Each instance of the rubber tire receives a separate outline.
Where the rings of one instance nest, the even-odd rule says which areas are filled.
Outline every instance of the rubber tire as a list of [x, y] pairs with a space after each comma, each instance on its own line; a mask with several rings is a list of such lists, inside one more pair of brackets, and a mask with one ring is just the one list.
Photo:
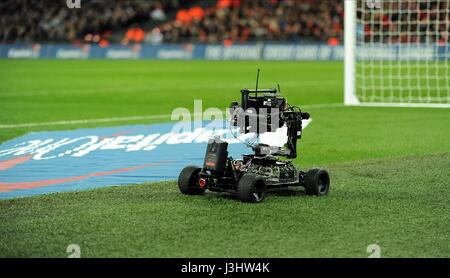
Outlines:
[[[244, 174], [239, 181], [238, 186], [238, 197], [240, 201], [244, 202], [253, 203], [257, 203], [263, 201], [265, 197], [267, 189], [264, 179], [256, 175], [250, 174]], [[262, 195], [258, 198], [254, 195], [256, 185]]]
[[181, 192], [182, 193], [188, 195], [200, 195], [204, 193], [205, 189], [200, 187], [198, 184], [199, 174], [201, 170], [202, 169], [196, 166], [186, 166], [181, 172], [178, 179], [178, 185]]
[[[307, 195], [309, 195], [322, 196], [327, 194], [329, 190], [330, 184], [330, 178], [328, 173], [325, 169], [315, 168], [308, 171], [305, 176], [305, 184], [304, 182], [306, 196]], [[322, 187], [319, 185], [321, 185], [322, 182]], [[323, 186], [324, 186], [326, 187], [324, 189]]]

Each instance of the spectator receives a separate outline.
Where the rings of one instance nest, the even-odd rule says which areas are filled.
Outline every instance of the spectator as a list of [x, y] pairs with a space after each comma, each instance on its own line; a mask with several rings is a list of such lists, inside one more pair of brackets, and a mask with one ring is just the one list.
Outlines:
[[199, 6], [195, 6], [191, 8], [190, 8], [188, 12], [188, 14], [191, 20], [197, 21], [201, 21], [204, 17], [204, 13], [203, 9]]
[[125, 37], [123, 41], [124, 44], [127, 44], [131, 42], [134, 43], [140, 43], [144, 40], [145, 36], [145, 34], [144, 30], [137, 25], [135, 25], [127, 31], [125, 35]]
[[150, 16], [153, 20], [158, 21], [163, 21], [166, 19], [166, 15], [164, 11], [163, 7], [160, 3], [156, 3], [154, 9], [151, 11]]
[[145, 42], [151, 44], [161, 44], [163, 41], [163, 36], [159, 28], [154, 28], [152, 31], [145, 36]]
[[184, 9], [181, 9], [177, 12], [176, 17], [176, 22], [183, 25], [184, 24], [189, 24], [191, 22], [191, 18], [188, 11]]

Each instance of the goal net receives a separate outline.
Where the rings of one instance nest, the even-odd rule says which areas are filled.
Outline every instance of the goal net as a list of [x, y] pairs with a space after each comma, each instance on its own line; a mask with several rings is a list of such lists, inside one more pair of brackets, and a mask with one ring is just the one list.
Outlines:
[[449, 67], [450, 45], [450, 0], [345, 0], [345, 93], [344, 102], [348, 105], [353, 105], [439, 107], [450, 107], [450, 72]]

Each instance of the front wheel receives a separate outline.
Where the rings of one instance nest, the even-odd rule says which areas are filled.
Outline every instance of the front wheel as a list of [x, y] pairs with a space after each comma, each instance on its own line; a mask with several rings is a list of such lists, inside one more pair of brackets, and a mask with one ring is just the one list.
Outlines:
[[243, 202], [247, 202], [256, 203], [261, 202], [265, 198], [266, 190], [266, 185], [264, 179], [255, 175], [248, 174], [243, 175], [238, 184], [238, 198]]
[[199, 183], [199, 174], [201, 170], [202, 169], [196, 166], [186, 166], [181, 172], [178, 179], [178, 185], [181, 192], [181, 193], [189, 195], [200, 195], [204, 193], [205, 189], [200, 187], [198, 181]]
[[325, 195], [328, 193], [330, 184], [330, 178], [328, 173], [326, 170], [322, 169], [315, 168], [308, 171], [305, 176], [305, 180], [304, 184], [305, 188], [305, 193], [308, 195], [313, 195], [320, 196]]

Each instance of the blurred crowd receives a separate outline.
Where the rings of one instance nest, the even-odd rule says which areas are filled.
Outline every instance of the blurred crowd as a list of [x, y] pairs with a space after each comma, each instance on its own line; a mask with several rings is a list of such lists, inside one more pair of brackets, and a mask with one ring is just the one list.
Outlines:
[[414, 0], [409, 1], [390, 1], [382, 2], [381, 7], [369, 8], [360, 4], [358, 7], [358, 22], [362, 23], [363, 38], [364, 42], [380, 42], [388, 44], [405, 43], [432, 43], [447, 44], [450, 40], [450, 1], [446, 0], [432, 0], [428, 1]]
[[179, 42], [228, 43], [265, 40], [274, 41], [296, 41], [301, 40], [328, 41], [332, 43], [339, 43], [343, 35], [343, 18], [344, 14], [343, 1], [333, 0], [256, 0], [252, 1], [238, 0], [219, 0], [213, 9], [202, 10], [201, 7], [194, 7], [188, 10], [180, 10], [177, 14], [175, 22], [163, 25], [160, 29], [165, 42]]
[[135, 0], [120, 0], [116, 1], [100, 0], [81, 0], [81, 9], [69, 9], [66, 4], [66, 0], [0, 0], [0, 42], [27, 42], [36, 41], [69, 42], [79, 39], [84, 39], [85, 35], [89, 39], [99, 40], [103, 37], [107, 37], [111, 32], [137, 22], [148, 20], [162, 21], [166, 19], [165, 10], [176, 10], [179, 6], [179, 0], [159, 1]]
[[[218, 43], [226, 45], [251, 41], [319, 41], [334, 45], [341, 44], [343, 39], [344, 1], [339, 0], [174, 0], [81, 0], [81, 9], [69, 9], [66, 4], [66, 0], [0, 0], [0, 42], [46, 42], [97, 43], [104, 46], [112, 42], [119, 42], [123, 44], [136, 43]], [[414, 0], [399, 2], [393, 1], [383, 2], [390, 7], [370, 9], [360, 4], [358, 18], [363, 24], [364, 40], [388, 43], [436, 41], [445, 43], [449, 41], [450, 0], [436, 0], [424, 1]], [[391, 36], [385, 36], [388, 31]]]
[[212, 0], [208, 1], [164, 0], [155, 1], [147, 0], [81, 0], [81, 9], [69, 9], [66, 5], [66, 0], [0, 0], [0, 42], [85, 42], [107, 44], [112, 40], [111, 35], [116, 32], [123, 32], [121, 43], [150, 43], [155, 44], [166, 42], [232, 43], [259, 40], [292, 40], [307, 39], [336, 42], [342, 39], [343, 29], [343, 4], [338, 0]]

